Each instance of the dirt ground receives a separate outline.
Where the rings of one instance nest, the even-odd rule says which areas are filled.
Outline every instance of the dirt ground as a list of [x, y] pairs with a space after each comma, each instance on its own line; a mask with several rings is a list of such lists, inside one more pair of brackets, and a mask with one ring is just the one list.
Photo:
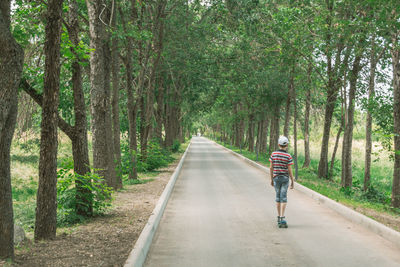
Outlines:
[[[95, 218], [84, 224], [76, 226], [72, 228], [64, 228], [59, 231], [55, 240], [43, 242], [34, 243], [28, 239], [15, 252], [15, 263], [11, 266], [123, 266], [127, 258], [153, 210], [157, 202], [179, 161], [177, 160], [171, 165], [165, 169], [160, 170], [160, 174], [156, 177], [152, 177], [153, 181], [143, 184], [125, 186], [123, 191], [116, 193], [113, 203], [113, 208], [104, 216]], [[0, 260], [0, 266], [3, 264]]]

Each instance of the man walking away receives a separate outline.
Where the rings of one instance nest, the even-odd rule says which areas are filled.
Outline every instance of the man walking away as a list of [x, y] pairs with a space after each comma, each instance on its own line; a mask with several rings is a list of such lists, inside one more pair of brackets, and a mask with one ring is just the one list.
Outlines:
[[287, 192], [289, 185], [289, 178], [290, 176], [291, 184], [290, 188], [293, 189], [294, 187], [294, 180], [291, 165], [293, 165], [293, 160], [291, 156], [287, 151], [288, 146], [289, 142], [287, 137], [281, 135], [278, 140], [279, 149], [271, 154], [270, 159], [270, 168], [271, 186], [274, 186], [276, 193], [276, 199], [278, 215], [278, 224], [279, 228], [287, 228], [287, 223], [284, 216], [287, 202]]

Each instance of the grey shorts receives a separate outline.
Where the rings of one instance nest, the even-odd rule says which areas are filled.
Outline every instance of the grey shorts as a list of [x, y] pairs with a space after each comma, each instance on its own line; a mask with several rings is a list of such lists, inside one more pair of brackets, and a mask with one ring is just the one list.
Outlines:
[[287, 176], [279, 175], [273, 178], [274, 186], [276, 193], [276, 202], [282, 203], [286, 203], [287, 201], [287, 193], [289, 185], [289, 177]]

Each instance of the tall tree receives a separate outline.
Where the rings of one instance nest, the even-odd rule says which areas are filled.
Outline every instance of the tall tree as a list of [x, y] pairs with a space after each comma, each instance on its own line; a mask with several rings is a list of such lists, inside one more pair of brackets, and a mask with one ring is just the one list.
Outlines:
[[137, 165], [136, 167], [137, 159], [137, 126], [138, 100], [138, 96], [139, 92], [134, 92], [133, 80], [133, 73], [134, 69], [133, 62], [133, 48], [138, 45], [138, 41], [133, 39], [132, 35], [127, 33], [134, 30], [128, 26], [133, 25], [138, 25], [140, 23], [138, 19], [138, 9], [136, 5], [136, 1], [132, 1], [129, 10], [129, 24], [125, 21], [123, 12], [121, 8], [119, 8], [119, 11], [122, 23], [123, 29], [126, 35], [125, 46], [125, 56], [123, 57], [125, 66], [127, 103], [128, 117], [128, 122], [129, 128], [128, 132], [129, 140], [130, 167], [129, 172], [129, 179], [137, 179]]
[[55, 238], [56, 234], [57, 214], [57, 160], [58, 138], [58, 114], [60, 75], [60, 49], [62, 16], [62, 8], [63, 0], [49, 0], [46, 15], [46, 25], [45, 30], [46, 40], [44, 48], [45, 58], [45, 73], [43, 91], [43, 106], [42, 111], [41, 134], [39, 170], [39, 184], [37, 194], [37, 201], [35, 227], [35, 240], [48, 239]]
[[[120, 94], [120, 75], [119, 52], [119, 45], [118, 38], [115, 32], [117, 32], [117, 18], [118, 2], [114, 0], [113, 7], [113, 11], [111, 15], [112, 26], [114, 33], [112, 37], [111, 55], [112, 83], [112, 99], [111, 103], [112, 107], [112, 118], [113, 140], [113, 144], [115, 156], [115, 159], [117, 166], [121, 166], [121, 157], [120, 126], [119, 110]], [[116, 184], [117, 188], [122, 188], [122, 181], [121, 174], [117, 176]]]
[[393, 78], [393, 91], [394, 99], [393, 106], [394, 114], [393, 112], [394, 124], [394, 148], [395, 152], [394, 159], [394, 168], [392, 190], [392, 205], [397, 208], [400, 207], [400, 133], [400, 70], [400, 57], [399, 38], [400, 32], [398, 31], [392, 34], [392, 47], [391, 52], [392, 56]]
[[106, 1], [106, 7], [102, 0], [95, 0], [91, 1], [87, 1], [87, 5], [89, 17], [90, 31], [89, 30], [91, 52], [90, 55], [90, 73], [91, 95], [91, 105], [93, 152], [93, 166], [98, 174], [105, 179], [109, 186], [116, 188], [116, 174], [114, 158], [112, 138], [111, 119], [111, 113], [110, 98], [108, 89], [110, 85], [108, 84], [110, 75], [108, 65], [109, 63], [108, 58], [109, 50], [106, 30], [108, 18], [104, 9], [108, 7]]
[[361, 69], [362, 68], [361, 63], [362, 55], [362, 51], [357, 51], [353, 64], [349, 80], [350, 84], [349, 95], [349, 104], [347, 114], [347, 122], [344, 135], [342, 159], [342, 181], [341, 183], [343, 187], [352, 187], [352, 149], [354, 117], [355, 101], [357, 85], [358, 76]]
[[311, 162], [310, 153], [310, 135], [309, 130], [311, 102], [311, 88], [312, 84], [311, 79], [312, 69], [312, 65], [310, 62], [309, 65], [307, 73], [307, 80], [306, 97], [305, 102], [306, 100], [304, 119], [304, 147], [305, 159], [302, 167], [304, 168], [308, 168]]
[[364, 180], [364, 186], [363, 188], [365, 192], [370, 185], [371, 176], [370, 172], [371, 168], [372, 139], [372, 120], [373, 122], [372, 113], [373, 106], [372, 104], [374, 100], [375, 92], [375, 79], [376, 75], [377, 65], [380, 59], [384, 54], [387, 48], [382, 48], [378, 55], [378, 51], [379, 47], [376, 41], [376, 35], [374, 32], [371, 37], [370, 60], [370, 65], [368, 87], [367, 114], [366, 121], [366, 138], [365, 157]]
[[10, 10], [11, 0], [0, 1], [0, 159], [0, 230], [0, 258], [14, 258], [14, 225], [11, 184], [10, 165], [10, 149], [16, 122], [18, 105], [17, 104], [18, 88], [19, 82], [22, 72], [24, 54], [22, 49], [16, 42], [10, 30]]
[[[68, 30], [71, 41], [75, 47], [71, 48], [75, 56], [72, 66], [72, 81], [74, 104], [75, 125], [72, 130], [73, 134], [70, 136], [72, 143], [72, 150], [74, 162], [74, 172], [81, 177], [91, 172], [90, 168], [88, 142], [87, 131], [87, 122], [85, 98], [82, 86], [82, 68], [80, 64], [82, 60], [74, 48], [79, 46], [80, 39], [79, 38], [80, 27], [78, 17], [78, 5], [76, 0], [70, 0], [69, 11], [69, 23]], [[90, 197], [92, 193], [88, 188], [90, 188], [86, 185], [92, 181], [82, 181], [82, 179], [78, 179], [75, 181], [76, 189], [76, 213], [83, 216], [91, 216], [93, 213], [92, 197]]]

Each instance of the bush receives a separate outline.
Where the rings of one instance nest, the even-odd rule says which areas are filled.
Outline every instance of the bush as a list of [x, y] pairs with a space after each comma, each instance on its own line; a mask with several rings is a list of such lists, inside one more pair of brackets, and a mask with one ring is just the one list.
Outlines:
[[[154, 170], [159, 168], [168, 166], [168, 164], [174, 160], [171, 156], [169, 150], [163, 149], [157, 141], [150, 141], [148, 144], [146, 157], [144, 158], [138, 151], [136, 157], [136, 164], [137, 172], [146, 172]], [[131, 162], [131, 155], [129, 149], [129, 145], [127, 141], [123, 141], [121, 144], [121, 151], [122, 155], [121, 160], [121, 165], [118, 169], [119, 173], [123, 175], [127, 175], [134, 166]], [[180, 144], [178, 144], [178, 149], [179, 151]]]
[[172, 149], [171, 147], [172, 152], [176, 153], [177, 152], [179, 151], [180, 147], [181, 144], [180, 144], [179, 140], [175, 139], [173, 142]]
[[[111, 201], [112, 189], [105, 184], [103, 178], [98, 176], [94, 171], [85, 175], [80, 175], [73, 173], [73, 163], [71, 159], [62, 164], [63, 166], [58, 172], [57, 195], [58, 208], [57, 213], [57, 221], [59, 225], [66, 225], [81, 222], [86, 218], [77, 214], [76, 211], [77, 199], [81, 199], [86, 200], [80, 204], [86, 204], [91, 202], [93, 206], [93, 214], [95, 215], [104, 214], [107, 209], [111, 206]], [[86, 193], [78, 192], [75, 185], [76, 181], [80, 181], [90, 193]], [[85, 209], [89, 210], [89, 205], [87, 204]]]
[[169, 162], [173, 161], [173, 159], [168, 151], [160, 147], [159, 143], [155, 142], [149, 142], [147, 152], [147, 156], [144, 160], [145, 165], [146, 163], [146, 171], [151, 171], [159, 168], [168, 166]]
[[382, 192], [379, 191], [371, 184], [367, 189], [366, 191], [362, 193], [361, 198], [366, 200], [369, 201], [385, 204], [390, 204], [391, 200], [390, 195], [388, 196]]

